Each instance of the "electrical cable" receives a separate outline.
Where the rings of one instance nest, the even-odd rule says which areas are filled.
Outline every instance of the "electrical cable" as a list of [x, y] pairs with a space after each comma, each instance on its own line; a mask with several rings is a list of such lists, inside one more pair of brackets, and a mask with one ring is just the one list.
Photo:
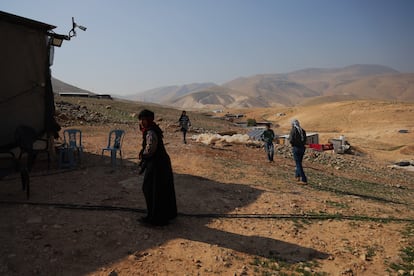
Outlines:
[[[332, 219], [341, 220], [366, 221], [387, 222], [407, 222], [414, 223], [414, 219], [408, 218], [397, 218], [393, 217], [387, 218], [375, 217], [356, 215], [348, 216], [350, 215], [332, 214], [241, 214], [219, 213], [197, 213], [199, 214], [183, 213], [179, 212], [178, 215], [184, 217], [209, 218], [238, 219], [296, 219], [319, 220], [334, 220]], [[0, 205], [30, 205], [46, 207], [53, 207], [65, 209], [96, 211], [119, 211], [123, 212], [146, 213], [145, 209], [105, 205], [87, 205], [81, 204], [59, 203], [48, 203], [25, 201], [0, 201]]]

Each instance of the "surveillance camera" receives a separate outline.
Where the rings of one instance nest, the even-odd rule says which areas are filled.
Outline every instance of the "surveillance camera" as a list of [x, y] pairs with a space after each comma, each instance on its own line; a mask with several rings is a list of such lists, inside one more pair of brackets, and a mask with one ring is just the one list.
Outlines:
[[84, 26], [78, 26], [80, 30], [81, 29], [82, 31], [86, 31], [86, 27]]
[[83, 31], [86, 31], [87, 27], [80, 25], [79, 25], [75, 23], [75, 27], [77, 27]]

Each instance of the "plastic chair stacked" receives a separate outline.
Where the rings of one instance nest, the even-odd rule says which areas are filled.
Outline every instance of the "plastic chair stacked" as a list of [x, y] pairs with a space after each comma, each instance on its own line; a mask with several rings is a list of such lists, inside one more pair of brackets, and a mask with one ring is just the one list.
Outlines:
[[122, 145], [123, 139], [125, 135], [125, 131], [120, 129], [114, 129], [116, 130], [112, 130], [109, 132], [108, 141], [107, 147], [103, 148], [102, 151], [102, 158], [104, 155], [105, 150], [110, 152], [111, 160], [111, 164], [113, 168], [116, 164], [116, 159], [118, 151], [122, 163]]
[[59, 168], [65, 167], [69, 167], [71, 168], [76, 165], [75, 154], [77, 155], [79, 162], [81, 162], [83, 150], [82, 141], [82, 134], [81, 130], [77, 129], [66, 129], [63, 133], [64, 142], [59, 152]]

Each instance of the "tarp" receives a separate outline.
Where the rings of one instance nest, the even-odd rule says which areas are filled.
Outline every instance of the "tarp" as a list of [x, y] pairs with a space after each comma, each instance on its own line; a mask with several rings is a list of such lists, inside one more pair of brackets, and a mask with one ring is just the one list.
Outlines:
[[253, 140], [256, 140], [261, 141], [262, 139], [261, 137], [263, 133], [265, 130], [265, 128], [256, 128], [252, 130], [248, 133], [249, 138]]

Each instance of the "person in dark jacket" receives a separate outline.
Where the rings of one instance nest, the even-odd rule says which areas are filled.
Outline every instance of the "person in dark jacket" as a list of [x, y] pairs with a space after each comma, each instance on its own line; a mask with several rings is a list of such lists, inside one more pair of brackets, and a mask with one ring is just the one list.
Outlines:
[[295, 175], [296, 178], [299, 183], [305, 185], [307, 184], [307, 178], [304, 172], [302, 164], [303, 159], [305, 151], [306, 137], [306, 132], [300, 125], [299, 121], [295, 118], [292, 122], [292, 127], [289, 136], [289, 141], [292, 146], [293, 152], [293, 156], [296, 164]]
[[191, 125], [190, 119], [186, 113], [186, 111], [182, 111], [182, 113], [178, 121], [180, 128], [183, 134], [183, 143], [185, 144], [187, 143], [186, 138], [186, 134], [188, 130]]
[[170, 158], [164, 146], [163, 139], [163, 132], [160, 128], [154, 121], [154, 113], [146, 109], [140, 112], [138, 116], [141, 130], [143, 135], [142, 148], [139, 155], [141, 162], [141, 169], [140, 173], [144, 173], [144, 177], [142, 189], [144, 194], [147, 208], [147, 215], [139, 220], [142, 222], [153, 225], [165, 225], [177, 216], [177, 210], [173, 174]]
[[276, 137], [274, 132], [271, 128], [271, 124], [269, 123], [266, 124], [266, 128], [263, 132], [261, 136], [261, 138], [264, 142], [264, 145], [267, 156], [269, 162], [273, 162], [274, 160], [274, 146], [273, 142]]

